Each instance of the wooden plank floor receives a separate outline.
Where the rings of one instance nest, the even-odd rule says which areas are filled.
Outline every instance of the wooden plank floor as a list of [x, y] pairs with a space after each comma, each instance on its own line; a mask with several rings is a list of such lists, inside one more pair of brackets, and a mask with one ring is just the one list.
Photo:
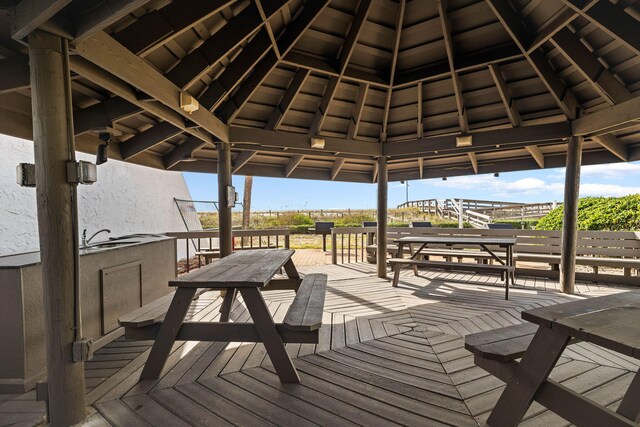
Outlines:
[[[559, 293], [557, 281], [519, 276], [507, 302], [503, 287], [497, 276], [452, 272], [421, 272], [418, 278], [409, 270], [403, 272], [398, 289], [391, 288], [389, 281], [375, 278], [375, 266], [368, 264], [301, 266], [301, 273], [327, 273], [329, 278], [320, 344], [286, 345], [302, 377], [301, 385], [280, 384], [262, 344], [177, 342], [160, 379], [152, 381], [137, 380], [153, 342], [117, 340], [98, 351], [92, 361], [86, 364], [87, 399], [93, 413], [86, 424], [123, 426], [150, 425], [435, 425], [476, 426], [486, 420], [504, 385], [498, 380], [474, 365], [472, 355], [463, 348], [465, 334], [521, 323], [520, 311], [582, 298], [620, 292], [627, 289], [600, 283], [578, 283], [578, 295], [572, 297]], [[638, 366], [638, 361], [582, 342], [567, 349], [553, 373], [554, 379], [607, 405], [616, 407]], [[44, 406], [32, 392], [22, 395], [0, 395], [0, 425], [33, 425], [43, 418]], [[215, 292], [204, 294], [192, 304], [189, 315], [193, 321], [209, 321], [217, 319], [221, 300]], [[281, 321], [294, 294], [289, 291], [275, 291], [263, 294], [275, 319]], [[533, 405], [522, 425], [564, 425], [568, 423], [538, 405]], [[240, 300], [233, 309], [233, 320], [241, 322], [250, 318]]]

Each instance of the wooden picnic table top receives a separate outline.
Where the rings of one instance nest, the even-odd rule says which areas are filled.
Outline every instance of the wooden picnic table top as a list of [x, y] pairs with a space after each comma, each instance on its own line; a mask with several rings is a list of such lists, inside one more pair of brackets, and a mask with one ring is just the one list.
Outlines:
[[431, 243], [438, 244], [453, 244], [486, 245], [490, 245], [507, 246], [516, 244], [516, 237], [497, 237], [497, 238], [466, 236], [408, 236], [406, 237], [402, 237], [393, 241], [396, 243], [420, 243], [427, 244]]
[[239, 251], [208, 265], [169, 281], [169, 286], [225, 289], [228, 288], [265, 287], [275, 275], [291, 258], [295, 252], [294, 250], [282, 249], [278, 250], [272, 249], [253, 249], [255, 250]]
[[567, 334], [576, 338], [599, 345], [609, 349], [635, 358], [640, 359], [640, 291], [632, 291], [618, 294], [561, 304], [525, 311], [521, 314], [523, 319]]

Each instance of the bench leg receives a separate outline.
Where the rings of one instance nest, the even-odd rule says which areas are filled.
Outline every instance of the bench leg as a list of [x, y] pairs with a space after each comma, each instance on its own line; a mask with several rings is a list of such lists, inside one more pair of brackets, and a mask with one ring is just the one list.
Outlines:
[[515, 426], [520, 422], [532, 403], [537, 392], [545, 382], [569, 341], [569, 336], [545, 327], [539, 327], [536, 333], [513, 376], [502, 393], [487, 421], [487, 425], [494, 426]]
[[294, 366], [287, 352], [282, 338], [277, 331], [274, 321], [270, 314], [260, 291], [256, 288], [242, 288], [240, 291], [256, 328], [262, 340], [268, 354], [282, 383], [299, 383], [300, 379]]
[[636, 373], [635, 376], [618, 408], [617, 413], [635, 422], [640, 422], [640, 405], [637, 404], [640, 400], [640, 373]]
[[140, 379], [157, 379], [162, 371], [178, 333], [185, 318], [194, 296], [198, 288], [178, 288], [174, 296], [154, 343], [141, 375]]
[[394, 275], [392, 283], [392, 287], [397, 287], [398, 285], [401, 267], [399, 264], [393, 266]]

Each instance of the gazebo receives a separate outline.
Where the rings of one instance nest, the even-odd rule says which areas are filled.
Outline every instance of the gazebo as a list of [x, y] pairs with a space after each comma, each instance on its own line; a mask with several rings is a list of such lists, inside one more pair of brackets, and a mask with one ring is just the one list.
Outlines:
[[[76, 150], [125, 161], [167, 170], [216, 173], [218, 177], [221, 255], [231, 253], [231, 213], [228, 197], [232, 174], [373, 183], [378, 185], [378, 235], [386, 235], [387, 182], [567, 166], [561, 280], [564, 292], [573, 292], [580, 166], [640, 160], [640, 8], [631, 0], [276, 0], [0, 0], [0, 132], [35, 141], [38, 212], [48, 326], [49, 397], [53, 424], [73, 424], [83, 419], [85, 408], [82, 364], [72, 361], [74, 342], [74, 295], [78, 238], [75, 189], [79, 177], [68, 172]], [[385, 242], [379, 239], [377, 275], [387, 277]]]

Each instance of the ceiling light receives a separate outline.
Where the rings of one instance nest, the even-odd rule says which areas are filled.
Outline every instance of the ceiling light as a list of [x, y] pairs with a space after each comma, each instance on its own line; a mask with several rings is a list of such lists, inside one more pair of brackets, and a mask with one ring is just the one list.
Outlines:
[[495, 174], [494, 172], [494, 177], [499, 177], [500, 175], [497, 171]]
[[468, 147], [472, 145], [472, 135], [461, 135], [456, 137], [456, 147], [460, 148], [461, 147]]
[[181, 109], [190, 114], [198, 110], [199, 108], [199, 104], [197, 100], [190, 94], [185, 92], [180, 92], [180, 105]]
[[325, 140], [322, 138], [311, 138], [310, 142], [311, 146], [311, 148], [324, 149], [325, 145]]
[[447, 177], [442, 177], [442, 180], [445, 181], [447, 180]]

